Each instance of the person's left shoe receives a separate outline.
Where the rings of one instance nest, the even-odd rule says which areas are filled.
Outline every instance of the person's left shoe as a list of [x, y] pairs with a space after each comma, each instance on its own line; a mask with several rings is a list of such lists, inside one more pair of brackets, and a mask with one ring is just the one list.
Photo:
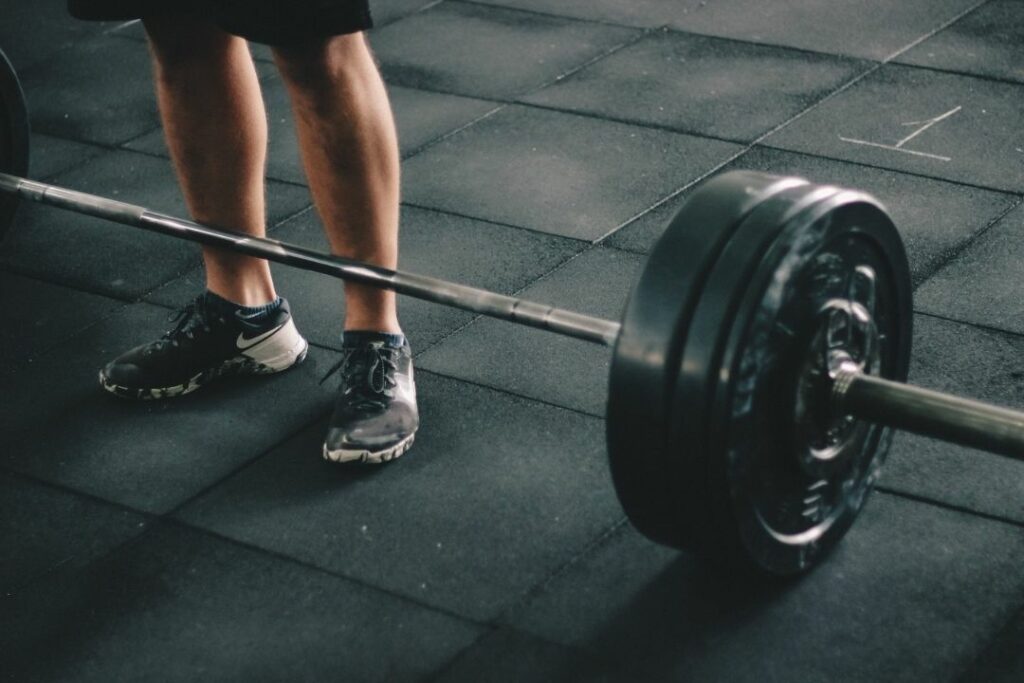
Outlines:
[[345, 332], [341, 359], [335, 369], [340, 369], [341, 381], [323, 448], [323, 456], [326, 460], [342, 463], [352, 462], [378, 464], [398, 458], [411, 447], [419, 422], [411, 353], [408, 343], [401, 336], [400, 346], [394, 342], [396, 336], [369, 332]]

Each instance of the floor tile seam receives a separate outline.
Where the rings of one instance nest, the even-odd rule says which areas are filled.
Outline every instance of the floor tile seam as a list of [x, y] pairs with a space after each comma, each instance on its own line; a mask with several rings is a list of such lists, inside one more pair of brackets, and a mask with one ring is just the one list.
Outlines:
[[62, 130], [54, 129], [45, 125], [41, 127], [32, 124], [32, 112], [30, 107], [29, 111], [30, 125], [33, 132], [60, 139], [69, 142], [103, 148], [108, 151], [126, 151], [149, 156], [160, 156], [141, 150], [128, 148], [123, 146], [144, 135], [149, 134], [160, 128], [160, 127], [146, 129], [142, 134], [133, 134], [126, 138], [112, 141], [106, 141], [79, 136], [71, 136]]
[[[152, 152], [125, 146], [136, 140], [157, 131], [162, 129], [161, 125], [142, 134], [132, 138], [122, 143], [111, 145], [74, 139], [59, 134], [45, 133], [39, 133], [59, 140], [100, 148], [99, 152], [55, 173], [41, 177], [45, 181], [76, 171], [93, 162], [100, 156], [108, 152], [118, 152], [146, 157], [172, 163], [169, 155]], [[310, 201], [303, 207], [285, 215], [274, 222], [266, 224], [267, 231], [272, 230], [314, 208], [314, 204]], [[268, 175], [264, 175], [264, 184], [282, 185], [301, 188], [308, 190], [308, 184]]]
[[935, 181], [961, 187], [985, 191], [1019, 198], [1024, 197], [1024, 190], [1011, 190], [960, 180], [955, 180], [938, 176], [925, 174], [917, 171], [900, 169], [884, 166], [865, 161], [841, 158], [819, 152], [791, 149], [762, 141], [752, 145], [750, 150], [756, 149], [785, 152], [791, 154], [807, 156], [812, 158], [868, 168], [922, 179]]
[[499, 627], [491, 624], [483, 625], [483, 626], [478, 634], [466, 645], [455, 652], [445, 661], [441, 663], [432, 671], [427, 673], [420, 679], [422, 683], [434, 683], [455, 668], [459, 662], [485, 640], [497, 633]]
[[[607, 49], [541, 84], [531, 90], [513, 95], [511, 99], [515, 101], [541, 91], [572, 76], [577, 73], [601, 61], [610, 57], [620, 51], [637, 43], [653, 33], [656, 29], [634, 29], [636, 35]], [[454, 2], [463, 0], [450, 0]]]
[[992, 522], [998, 523], [1018, 529], [1024, 529], [1024, 521], [1018, 520], [1005, 516], [972, 509], [968, 507], [947, 502], [940, 499], [905, 491], [886, 485], [875, 485], [874, 490], [880, 494], [892, 496], [920, 504], [937, 508]]
[[466, 384], [478, 388], [492, 391], [521, 401], [564, 411], [592, 420], [605, 421], [605, 415], [592, 413], [573, 407], [559, 404], [532, 396], [518, 393], [506, 388], [491, 385], [427, 368], [416, 368], [417, 374], [427, 374], [448, 380]]
[[126, 294], [122, 296], [100, 288], [92, 286], [90, 283], [74, 282], [70, 279], [66, 279], [58, 277], [50, 277], [50, 273], [36, 272], [22, 266], [17, 262], [5, 261], [0, 266], [0, 270], [25, 277], [29, 277], [45, 283], [69, 289], [83, 293], [102, 297], [127, 304], [131, 304], [136, 302], [134, 298]]
[[207, 484], [163, 512], [154, 512], [134, 507], [126, 503], [105, 498], [94, 493], [79, 489], [63, 483], [42, 478], [31, 473], [22, 471], [0, 461], [0, 469], [6, 472], [40, 484], [45, 484], [54, 489], [70, 493], [129, 512], [140, 515], [152, 520], [167, 519], [174, 517], [185, 507], [234, 476], [265, 457], [288, 441], [315, 424], [331, 411], [327, 406], [313, 418], [302, 422], [300, 426], [287, 431], [285, 435], [273, 441], [255, 455], [249, 457], [215, 480]]
[[973, 658], [963, 667], [959, 674], [951, 679], [954, 683], [976, 683], [980, 680], [974, 672], [989, 654], [998, 650], [1003, 635], [1012, 629], [1018, 621], [1024, 621], [1024, 605], [1013, 611], [1004, 621], [1002, 625], [995, 629], [990, 640], [978, 650]]
[[696, 178], [688, 182], [673, 192], [610, 231], [595, 241], [595, 245], [601, 243], [610, 238], [620, 230], [651, 212], [712, 175], [761, 144], [765, 139], [799, 119], [822, 104], [859, 82], [882, 67], [881, 63], [874, 64], [831, 91], [824, 94], [802, 110], [763, 133], [738, 151]]
[[384, 586], [379, 586], [353, 574], [328, 568], [300, 558], [225, 534], [203, 526], [191, 523], [181, 518], [176, 517], [160, 519], [161, 523], [179, 527], [240, 548], [326, 576], [352, 584], [370, 592], [382, 594], [406, 604], [448, 617], [463, 623], [484, 628], [489, 627], [491, 622], [473, 618], [442, 606], [432, 604], [419, 600], [412, 596]]
[[961, 77], [1003, 85], [1015, 86], [1019, 88], [1024, 88], [1024, 81], [986, 74], [975, 73], [948, 67], [946, 68], [931, 65], [899, 61], [893, 61], [886, 65], [891, 66], [902, 67]]
[[961, 20], [968, 15], [976, 11], [989, 2], [989, 0], [979, 0], [978, 2], [963, 10], [958, 14], [942, 23], [937, 27], [914, 40], [905, 46], [897, 50], [885, 58], [882, 63], [887, 64], [892, 62], [905, 53]]
[[716, 135], [697, 130], [645, 121], [607, 114], [601, 114], [590, 111], [573, 109], [568, 106], [561, 106], [520, 100], [516, 100], [513, 104], [520, 107], [570, 115], [593, 120], [623, 125], [666, 133], [743, 146], [747, 146], [752, 144], [750, 140]]
[[[476, 100], [490, 102], [496, 106], [486, 112], [459, 126], [454, 129], [434, 137], [401, 155], [400, 161], [404, 162], [481, 122], [487, 119], [508, 107], [510, 103], [506, 102], [495, 102], [483, 98], [475, 97]], [[423, 92], [433, 92], [420, 88], [408, 88]]]
[[989, 333], [1021, 340], [1024, 340], [1024, 332], [1011, 330], [968, 320], [964, 320], [957, 318], [926, 310], [915, 309], [915, 315], [925, 316], [934, 319], [974, 328]]
[[[534, 285], [540, 282], [577, 258], [593, 250], [598, 244], [586, 244], [583, 248], [572, 254], [567, 258], [554, 266], [546, 272], [539, 275], [511, 293], [506, 295], [517, 299], [521, 294]], [[438, 346], [480, 320], [492, 317], [481, 314], [474, 314], [468, 321], [454, 328], [426, 347], [419, 350], [414, 356], [418, 356]], [[550, 237], [551, 233], [544, 233]], [[555, 331], [550, 334], [557, 334]]]
[[[623, 228], [646, 215], [719, 170], [726, 165], [757, 147], [761, 147], [792, 152], [783, 148], [775, 147], [764, 142], [771, 136], [798, 120], [823, 104], [839, 95], [876, 72], [905, 51], [947, 27], [974, 9], [984, 4], [989, 0], [983, 0], [972, 8], [958, 15], [930, 33], [880, 62], [868, 60], [859, 60], [863, 63], [870, 65], [866, 69], [813, 102], [806, 108], [762, 134], [734, 156], [713, 168], [702, 176], [690, 182], [599, 238], [595, 243], [604, 242]], [[818, 154], [820, 158], [833, 159]], [[1005, 190], [994, 190], [1005, 193], [1009, 193]], [[991, 189], [982, 186], [980, 189]]]
[[490, 9], [503, 9], [547, 18], [567, 20], [573, 22], [595, 24], [619, 28], [638, 30], [645, 30], [659, 28], [665, 24], [649, 25], [636, 25], [626, 24], [604, 19], [586, 18], [537, 9], [525, 8], [509, 5], [503, 2], [493, 3], [479, 2], [475, 0], [444, 0], [449, 3], [475, 6]]
[[34, 360], [47, 356], [57, 348], [75, 337], [96, 326], [103, 323], [120, 314], [133, 303], [119, 298], [113, 297], [105, 293], [95, 293], [50, 281], [40, 277], [36, 274], [25, 274], [0, 266], [0, 271], [11, 273], [36, 282], [58, 287], [78, 293], [82, 293], [100, 297], [110, 302], [113, 306], [112, 310], [96, 317], [84, 324], [54, 337], [44, 347], [30, 350], [24, 358]]
[[136, 508], [126, 503], [105, 498], [97, 494], [76, 488], [68, 484], [57, 481], [53, 481], [28, 472], [14, 468], [0, 461], [0, 469], [7, 475], [65, 494], [78, 498], [84, 499], [101, 506], [143, 517], [148, 524], [160, 520], [160, 514]]
[[814, 57], [822, 57], [845, 62], [869, 64], [879, 64], [881, 60], [870, 57], [841, 52], [832, 52], [816, 49], [766, 41], [762, 41], [736, 36], [730, 36], [708, 33], [677, 27], [669, 23], [659, 28], [667, 33], [709, 39], [716, 41], [727, 42], [745, 46], [764, 48], [786, 52], [792, 52]]
[[544, 595], [554, 583], [569, 573], [581, 563], [593, 557], [601, 551], [629, 526], [628, 518], [624, 512], [620, 518], [585, 543], [570, 557], [553, 568], [543, 577], [535, 583], [522, 591], [515, 599], [511, 600], [507, 606], [493, 622], [504, 627], [512, 627], [511, 617], [518, 610], [527, 606], [534, 600]]
[[403, 200], [401, 206], [422, 210], [443, 215], [485, 223], [496, 226], [534, 234], [539, 236], [575, 242], [585, 247], [592, 243], [588, 240], [548, 231], [524, 225], [515, 224], [453, 210], [431, 206], [413, 201]]
[[[167, 162], [173, 164], [173, 161], [168, 153], [155, 152], [127, 146], [132, 143], [155, 132], [162, 130], [162, 126], [158, 126], [142, 134], [134, 137], [109, 150], [135, 154]], [[263, 179], [265, 184], [269, 183], [297, 188], [309, 189], [307, 182], [298, 181], [288, 178], [265, 173]], [[313, 206], [312, 202], [303, 209], [287, 217], [268, 227], [275, 227], [281, 223], [294, 217], [299, 213]], [[79, 143], [83, 144], [96, 144], [94, 143]], [[61, 175], [67, 171], [61, 171]], [[52, 134], [46, 133], [52, 137]], [[73, 140], [68, 141], [79, 142]]]
[[[56, 172], [39, 177], [40, 180], [47, 181], [70, 172], [77, 170], [95, 160], [100, 156], [109, 152], [126, 151], [116, 143], [113, 144], [71, 137], [60, 132], [52, 132], [31, 130], [29, 135], [36, 134], [46, 136], [64, 142], [92, 147], [96, 153], [74, 163]], [[29, 162], [31, 168], [31, 157], [32, 151], [30, 145], [29, 154]]]
[[1018, 197], [1007, 208], [995, 216], [985, 225], [955, 244], [944, 254], [944, 258], [936, 258], [934, 263], [930, 264], [927, 270], [919, 275], [919, 280], [914, 287], [915, 291], [934, 276], [955, 262], [971, 248], [979, 243], [981, 239], [999, 224], [1012, 212], [1019, 207], [1024, 199]]
[[501, 632], [507, 632], [566, 651], [579, 658], [616, 669], [615, 663], [598, 652], [573, 643], [563, 643], [512, 625], [500, 623], [486, 625], [478, 636], [468, 645], [457, 652], [449, 659], [422, 679], [423, 683], [435, 683], [440, 680], [457, 666], [459, 662], [486, 639]]
[[[161, 522], [161, 517], [152, 513], [134, 508], [123, 503], [106, 499], [94, 494], [80, 490], [62, 483], [50, 481], [28, 473], [13, 469], [0, 462], [0, 468], [5, 474], [60, 493], [84, 500], [112, 511], [128, 513], [142, 518], [140, 531], [117, 541], [110, 548], [96, 556], [85, 561], [83, 567], [87, 567], [108, 557], [115, 552], [145, 535]], [[8, 595], [26, 591], [61, 569], [75, 558], [69, 557], [14, 586], [10, 586], [3, 589]]]
[[404, 13], [392, 20], [378, 24], [375, 22], [373, 27], [370, 30], [370, 32], [392, 25], [433, 8], [445, 2], [447, 0], [433, 0], [409, 13]]
[[[175, 308], [175, 307], [148, 299], [163, 290], [174, 286], [177, 282], [194, 274], [198, 271], [202, 271], [205, 267], [200, 255], [194, 263], [165, 281], [157, 284], [133, 299], [131, 303], [145, 303], [160, 306], [164, 308]], [[268, 237], [285, 224], [297, 219], [316, 208], [310, 203], [304, 207], [267, 226], [266, 233]], [[188, 242], [199, 243], [189, 240], [182, 240]], [[284, 264], [284, 267], [295, 267]]]
[[[84, 562], [76, 571], [85, 572], [128, 550], [149, 537], [155, 530], [160, 528], [167, 521], [157, 518], [148, 522], [141, 532], [122, 540], [98, 555]], [[58, 573], [69, 563], [65, 561], [45, 571], [41, 574], [20, 585], [16, 590], [21, 594], [34, 590], [36, 586], [41, 584], [52, 576]], [[15, 596], [15, 593], [8, 593], [9, 596]]]
[[[685, 192], [700, 184], [749, 152], [754, 147], [752, 143], [715, 163], [712, 167], [696, 176], [640, 212], [616, 226], [592, 242], [592, 246], [609, 247], [606, 242], [623, 229], [678, 197]], [[645, 254], [650, 252], [635, 252]], [[631, 251], [625, 249], [621, 251]]]
[[245, 459], [217, 478], [204, 485], [160, 515], [163, 519], [177, 519], [180, 512], [215, 489], [272, 454], [276, 450], [314, 425], [330, 413], [331, 409], [326, 399], [322, 408], [312, 410], [314, 417], [299, 421], [299, 425], [289, 430], [285, 430], [284, 434], [273, 440], [265, 447], [260, 449], [256, 454]]
[[[470, 95], [417, 86], [390, 84], [391, 86], [429, 94], [470, 99], [495, 105], [494, 108], [451, 130], [443, 133], [401, 154], [399, 159], [404, 162], [440, 142], [491, 116], [511, 104], [516, 104], [515, 100], [504, 100], [478, 95]], [[53, 137], [58, 137], [67, 141], [103, 147], [105, 149], [128, 151], [170, 161], [170, 153], [150, 151], [129, 146], [132, 144], [162, 129], [162, 123], [111, 147], [105, 143], [87, 142], [49, 133], [40, 133]], [[288, 177], [278, 176], [267, 173], [265, 179], [284, 184], [308, 188], [308, 182], [298, 181]], [[437, 0], [436, 4], [447, 0]], [[289, 106], [289, 116], [293, 114]]]
[[[586, 240], [518, 225], [493, 220], [411, 202], [403, 201], [402, 206], [445, 216], [460, 218], [504, 228], [538, 235], [544, 237], [578, 244], [581, 251], [585, 250], [592, 244]], [[131, 303], [151, 303], [166, 306], [147, 299], [162, 289], [172, 285], [180, 279], [203, 269], [203, 263], [199, 261], [180, 273], [146, 291], [139, 296], [129, 299], [118, 299]], [[285, 225], [316, 209], [315, 205], [309, 204], [303, 208], [279, 220], [268, 227], [268, 233], [276, 231]], [[509, 295], [513, 296], [532, 284], [537, 280], [531, 280], [526, 284]]]
[[881, 61], [861, 61], [868, 66], [862, 71], [813, 102], [804, 109], [760, 136], [751, 142], [747, 150], [759, 145], [776, 133], [782, 130], [877, 72], [901, 54], [952, 24], [971, 11], [989, 0], [981, 0], [979, 3], [955, 16], [932, 31], [920, 37], [903, 48], [895, 52]]
[[[23, 83], [22, 75], [31, 72], [57, 57], [78, 47], [100, 42], [109, 38], [111, 29], [87, 28], [83, 26], [81, 32], [62, 46], [56, 48], [44, 55], [36, 58], [29, 62], [14, 65], [16, 74]], [[74, 24], [85, 24], [90, 22], [76, 20]]]

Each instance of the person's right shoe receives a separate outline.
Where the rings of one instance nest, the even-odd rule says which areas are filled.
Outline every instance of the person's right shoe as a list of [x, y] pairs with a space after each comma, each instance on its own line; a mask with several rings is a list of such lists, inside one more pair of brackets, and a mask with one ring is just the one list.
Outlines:
[[389, 345], [386, 335], [346, 332], [343, 344], [342, 357], [335, 368], [340, 370], [341, 380], [323, 449], [323, 457], [331, 462], [380, 464], [398, 458], [411, 447], [419, 422], [411, 354], [408, 343], [403, 341], [401, 347]]
[[276, 373], [294, 366], [306, 357], [308, 343], [298, 332], [292, 319], [287, 301], [283, 299], [270, 311], [254, 318], [248, 318], [229, 302], [205, 292], [178, 313], [176, 326], [156, 341], [132, 349], [113, 360], [100, 371], [99, 378], [103, 388], [118, 396], [136, 399], [160, 399], [187, 394], [218, 378], [233, 375]]

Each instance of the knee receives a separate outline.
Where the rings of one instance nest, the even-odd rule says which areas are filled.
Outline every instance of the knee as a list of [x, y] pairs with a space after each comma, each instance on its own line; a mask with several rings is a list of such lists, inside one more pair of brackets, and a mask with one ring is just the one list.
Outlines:
[[368, 73], [375, 73], [376, 67], [361, 33], [332, 37], [315, 43], [274, 48], [274, 57], [282, 76], [294, 94], [309, 100], [315, 100], [326, 93], [332, 92], [337, 86], [355, 87]]

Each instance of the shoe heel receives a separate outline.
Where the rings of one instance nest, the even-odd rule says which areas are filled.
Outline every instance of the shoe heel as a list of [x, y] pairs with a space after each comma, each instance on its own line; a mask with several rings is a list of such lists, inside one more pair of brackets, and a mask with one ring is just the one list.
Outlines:
[[308, 343], [298, 332], [293, 322], [289, 320], [287, 324], [279, 331], [267, 340], [246, 350], [243, 355], [259, 366], [262, 372], [271, 373], [283, 371], [303, 361], [308, 353]]

